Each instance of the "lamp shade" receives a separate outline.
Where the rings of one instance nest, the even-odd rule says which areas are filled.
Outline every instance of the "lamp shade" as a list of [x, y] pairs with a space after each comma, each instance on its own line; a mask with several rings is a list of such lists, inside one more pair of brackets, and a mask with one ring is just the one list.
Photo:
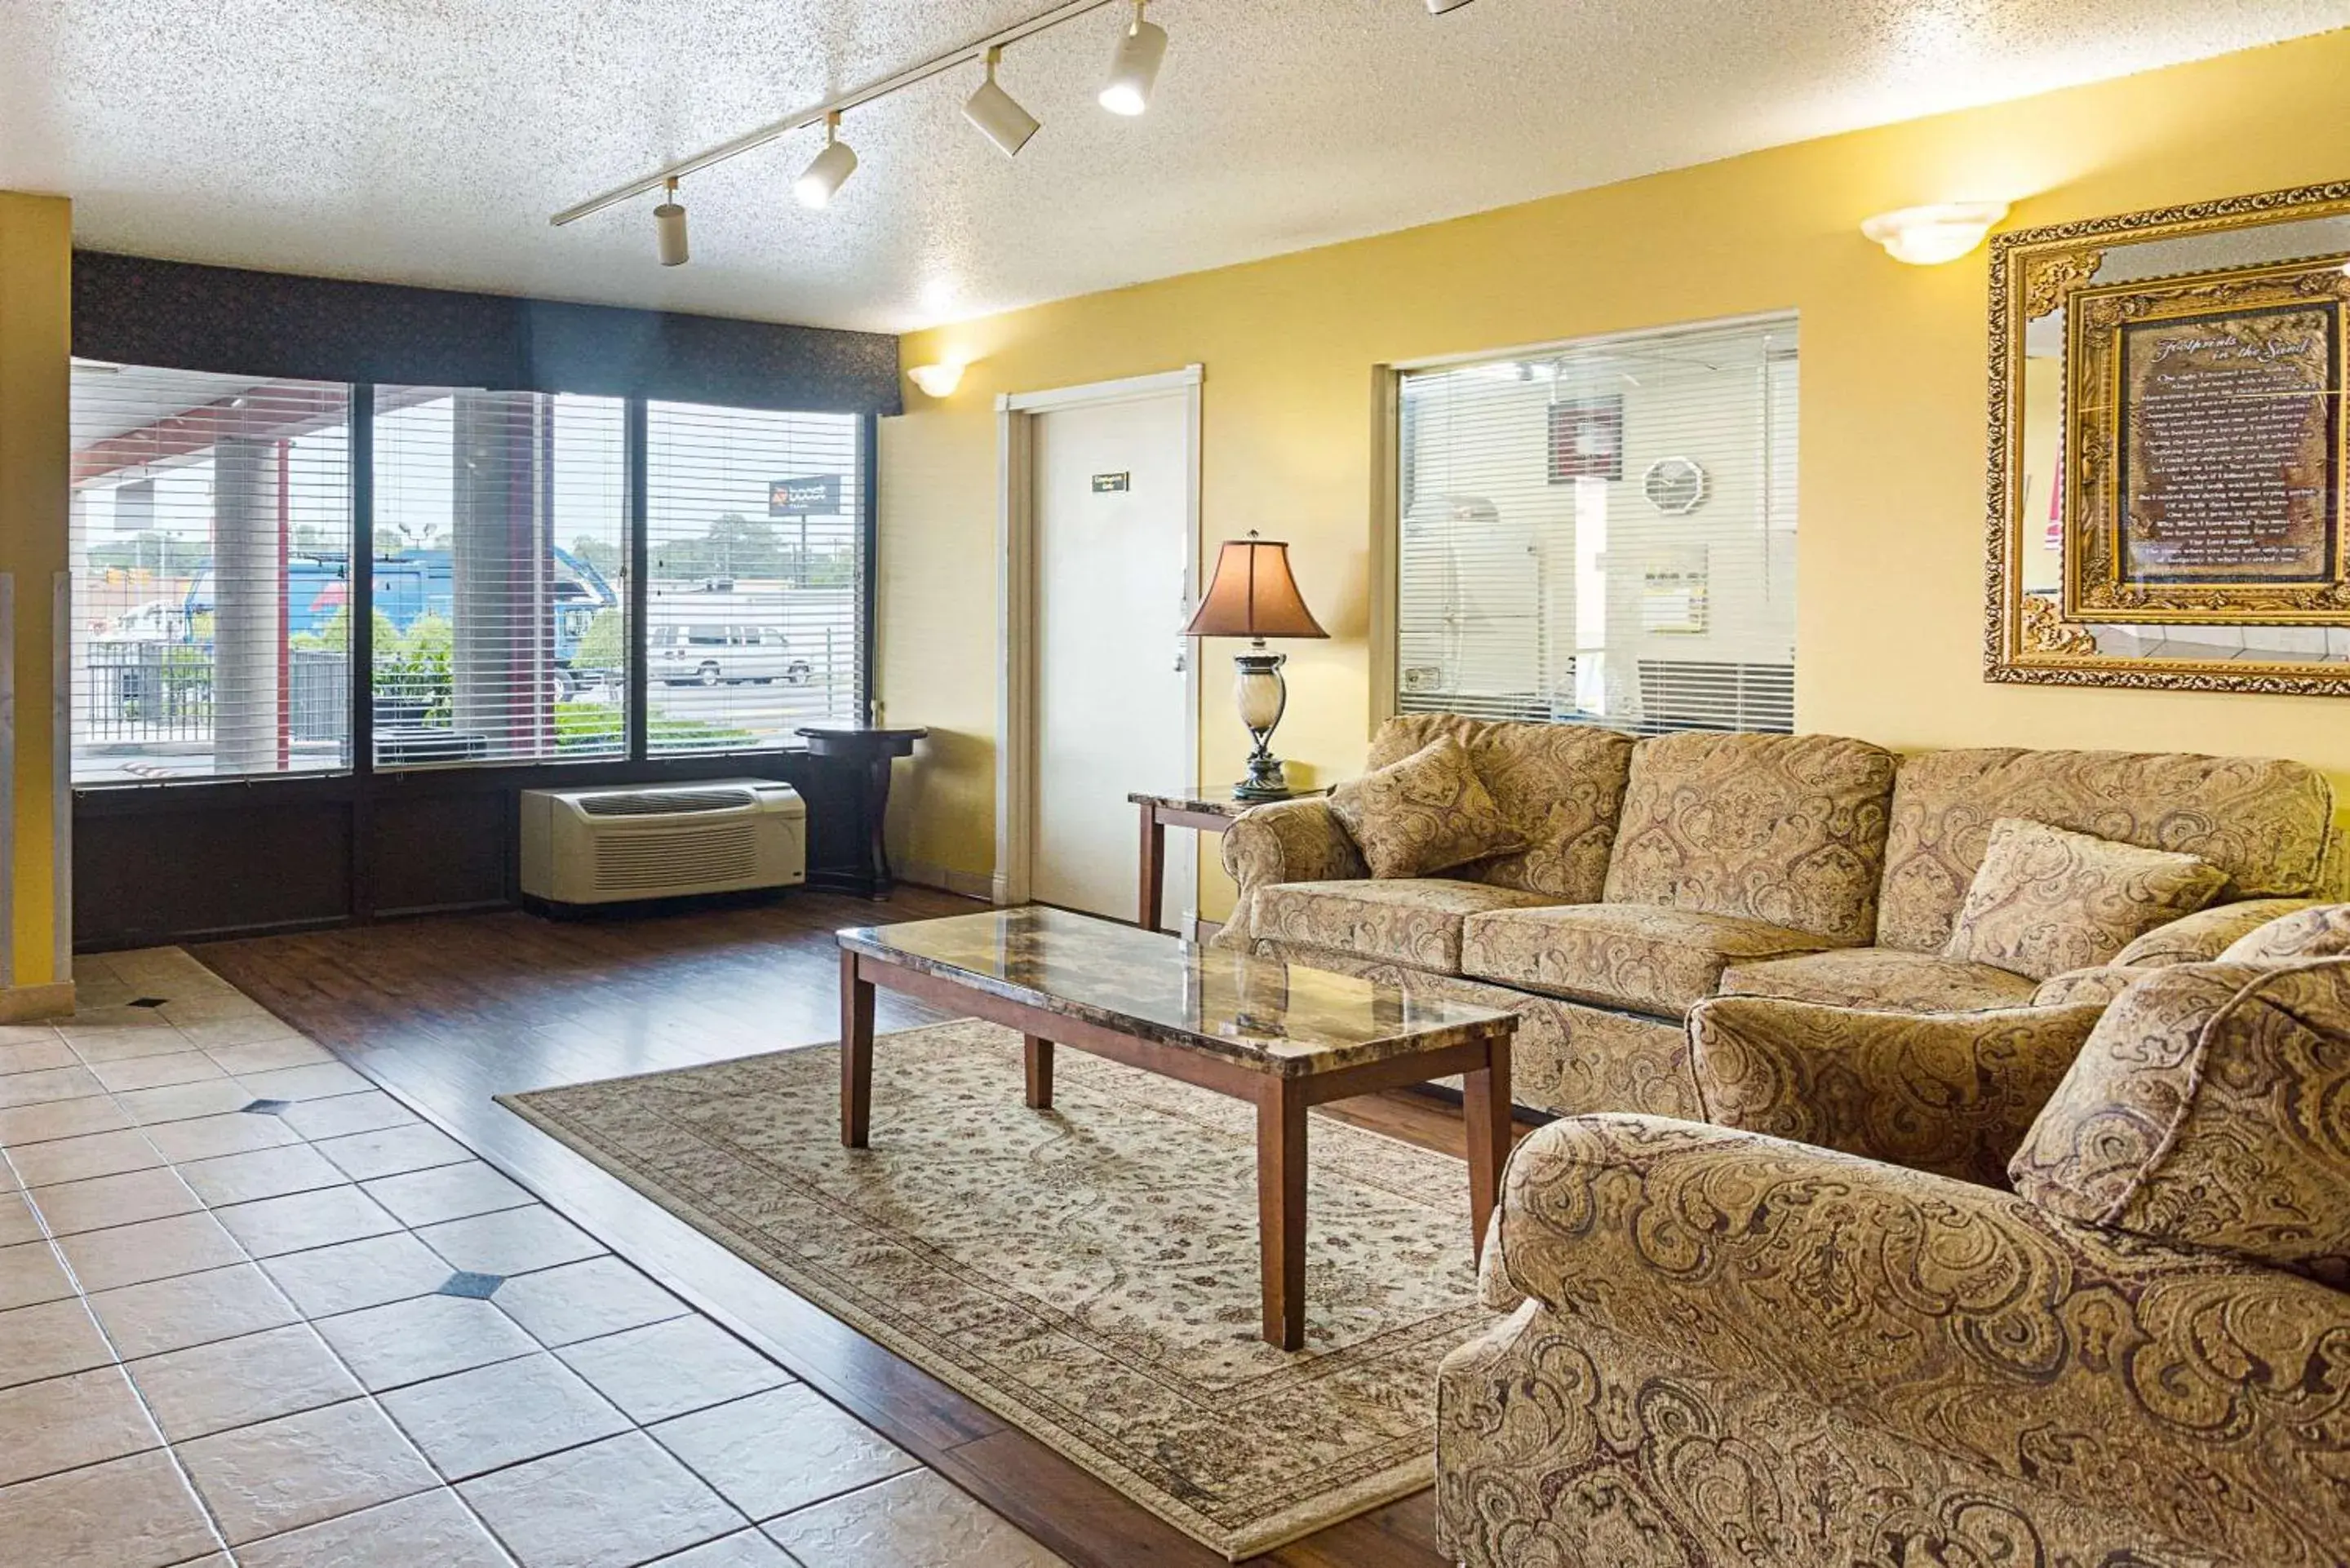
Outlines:
[[1184, 631], [1186, 636], [1320, 639], [1329, 636], [1306, 607], [1291, 572], [1285, 542], [1260, 540], [1253, 536], [1222, 544], [1210, 587]]

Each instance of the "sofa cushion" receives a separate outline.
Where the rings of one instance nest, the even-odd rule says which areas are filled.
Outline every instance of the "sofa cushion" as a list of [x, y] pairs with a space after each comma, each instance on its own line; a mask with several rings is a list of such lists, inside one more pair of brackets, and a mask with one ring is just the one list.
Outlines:
[[2334, 794], [2324, 776], [2301, 763], [2251, 758], [1995, 748], [1929, 753], [1903, 760], [1897, 781], [1877, 934], [1877, 946], [1938, 953], [1947, 941], [1999, 817], [2021, 817], [2114, 841], [2193, 854], [2220, 867], [2230, 878], [2221, 899], [2323, 896]]
[[1873, 931], [1895, 760], [1890, 753], [1862, 742], [1829, 737], [1686, 732], [1649, 738], [1637, 747], [1606, 886], [1607, 902], [1658, 906], [1761, 922], [1813, 933], [1828, 945], [1865, 944]]
[[1499, 911], [1471, 916], [1463, 928], [1461, 971], [1467, 975], [1525, 989], [1674, 1018], [1716, 992], [1721, 974], [1731, 962], [1816, 950], [1823, 941], [1807, 932], [1751, 919], [1638, 905], [1600, 904]]
[[2018, 1194], [2071, 1220], [2124, 1230], [2172, 1244], [2216, 1249], [2350, 1284], [2350, 958], [2273, 967], [2201, 963], [2161, 968], [2133, 985], [2110, 1005], [2010, 1166]]
[[2280, 918], [2246, 933], [2220, 955], [2221, 962], [2265, 964], [2350, 955], [2350, 905], [2334, 904], [2313, 907]]
[[1968, 1012], [2029, 1005], [2033, 999], [2033, 981], [2004, 970], [1929, 955], [1879, 949], [1853, 949], [1732, 967], [1721, 979], [1722, 994], [1765, 996], [1868, 1009], [1918, 1012]]
[[1369, 765], [1376, 769], [1400, 760], [1439, 738], [1450, 735], [1467, 749], [1476, 774], [1527, 847], [1480, 862], [1463, 875], [1495, 886], [1551, 894], [1560, 902], [1596, 902], [1601, 899], [1635, 741], [1620, 732], [1586, 724], [1485, 722], [1451, 714], [1402, 714], [1384, 723], [1370, 747]]
[[1960, 961], [1990, 964], [2036, 979], [2110, 961], [2140, 936], [2203, 909], [2225, 884], [2226, 873], [2196, 857], [2109, 841], [2022, 819], [2002, 818], [1997, 824], [1943, 956]]
[[2067, 971], [2043, 981], [2033, 993], [2033, 1005], [2040, 1008], [2108, 1004], [2137, 981], [2161, 966], [2137, 967], [2118, 962]]
[[1522, 908], [1546, 902], [1544, 896], [1460, 880], [1419, 878], [1324, 881], [1272, 885], [1256, 891], [1253, 936], [1410, 965], [1446, 974], [1461, 973], [1463, 919], [1484, 911]]
[[1500, 811], [1475, 772], [1466, 748], [1450, 736], [1441, 737], [1408, 757], [1339, 785], [1330, 795], [1330, 809], [1353, 839], [1375, 877], [1427, 877], [1498, 853], [1523, 849], [1525, 842]]

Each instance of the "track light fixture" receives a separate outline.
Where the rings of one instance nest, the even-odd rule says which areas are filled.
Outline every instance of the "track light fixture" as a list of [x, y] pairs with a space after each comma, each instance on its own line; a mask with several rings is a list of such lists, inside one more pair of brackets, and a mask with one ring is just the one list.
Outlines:
[[1001, 46], [989, 48], [985, 63], [985, 80], [964, 105], [964, 118], [1007, 157], [1015, 157], [1040, 128], [1040, 122], [996, 82], [996, 69], [1003, 55]]
[[[655, 192], [667, 192], [655, 215], [663, 264], [681, 265], [686, 258], [683, 208], [675, 199], [677, 182], [820, 124], [827, 127], [826, 145], [793, 186], [797, 200], [811, 207], [825, 207], [856, 170], [858, 159], [837, 134], [841, 115], [976, 62], [986, 62], [986, 78], [964, 107], [965, 117], [1007, 156], [1016, 155], [1039, 129], [1037, 120], [994, 80], [1003, 49], [1115, 6], [1131, 8], [1098, 98], [1105, 108], [1124, 116], [1140, 115], [1148, 107], [1167, 47], [1168, 34], [1145, 17], [1147, 0], [1032, 0], [1037, 10], [886, 75], [868, 81], [666, 164], [553, 214], [549, 222], [561, 227]], [[1467, 0], [1428, 0], [1433, 8], [1448, 9]]]
[[1118, 42], [1107, 80], [1100, 92], [1098, 101], [1108, 110], [1129, 118], [1144, 113], [1169, 43], [1166, 30], [1145, 19], [1146, 0], [1133, 0], [1133, 19]]
[[1427, 0], [1428, 10], [1432, 15], [1442, 15], [1468, 5], [1471, 0]]
[[663, 266], [683, 265], [689, 258], [686, 209], [676, 200], [678, 180], [670, 177], [664, 182], [665, 201], [654, 209], [658, 258]]
[[811, 209], [824, 209], [858, 167], [858, 157], [846, 142], [837, 140], [841, 116], [837, 110], [827, 117], [827, 140], [824, 147], [795, 182], [793, 192], [800, 204]]

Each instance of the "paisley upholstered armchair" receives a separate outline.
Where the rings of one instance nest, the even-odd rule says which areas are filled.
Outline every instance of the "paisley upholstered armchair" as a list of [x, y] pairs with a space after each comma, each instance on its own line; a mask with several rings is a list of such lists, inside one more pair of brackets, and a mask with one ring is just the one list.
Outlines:
[[[1472, 1568], [1623, 1568], [1627, 1565], [2350, 1565], [2350, 958], [2275, 955], [2259, 961], [2181, 963], [2135, 979], [2109, 1006], [1980, 1014], [1939, 1024], [1867, 1014], [1841, 1035], [1822, 1014], [1765, 1016], [1731, 999], [1699, 1008], [1691, 1039], [1710, 1112], [1795, 1136], [1626, 1114], [1567, 1118], [1526, 1138], [1510, 1165], [1482, 1282], [1498, 1324], [1447, 1359], [1440, 1377], [1438, 1511], [1445, 1542]], [[2309, 916], [2296, 951], [2339, 952], [2346, 921]]]

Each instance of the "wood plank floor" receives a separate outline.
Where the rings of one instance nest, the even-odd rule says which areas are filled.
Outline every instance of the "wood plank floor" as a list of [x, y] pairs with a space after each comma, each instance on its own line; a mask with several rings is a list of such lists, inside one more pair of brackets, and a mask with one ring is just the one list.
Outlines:
[[[512, 910], [205, 945], [193, 950], [203, 961], [555, 1204], [605, 1241], [789, 1365], [807, 1381], [1083, 1568], [1211, 1564], [1223, 1561], [1033, 1439], [814, 1306], [491, 1102], [497, 1094], [671, 1068], [837, 1037], [837, 928], [971, 911], [984, 907], [941, 892], [903, 888], [889, 904], [802, 891], [768, 903], [644, 918], [551, 921]], [[1422, 1492], [1253, 1561], [1287, 1568], [1433, 1568], [1448, 1561], [1435, 1544], [1430, 1493]], [[1332, 1106], [1346, 1118], [1459, 1154], [1463, 1142], [1458, 1109], [1402, 1094]], [[878, 1028], [900, 1029], [940, 1020], [941, 1014], [884, 990], [878, 998]]]

